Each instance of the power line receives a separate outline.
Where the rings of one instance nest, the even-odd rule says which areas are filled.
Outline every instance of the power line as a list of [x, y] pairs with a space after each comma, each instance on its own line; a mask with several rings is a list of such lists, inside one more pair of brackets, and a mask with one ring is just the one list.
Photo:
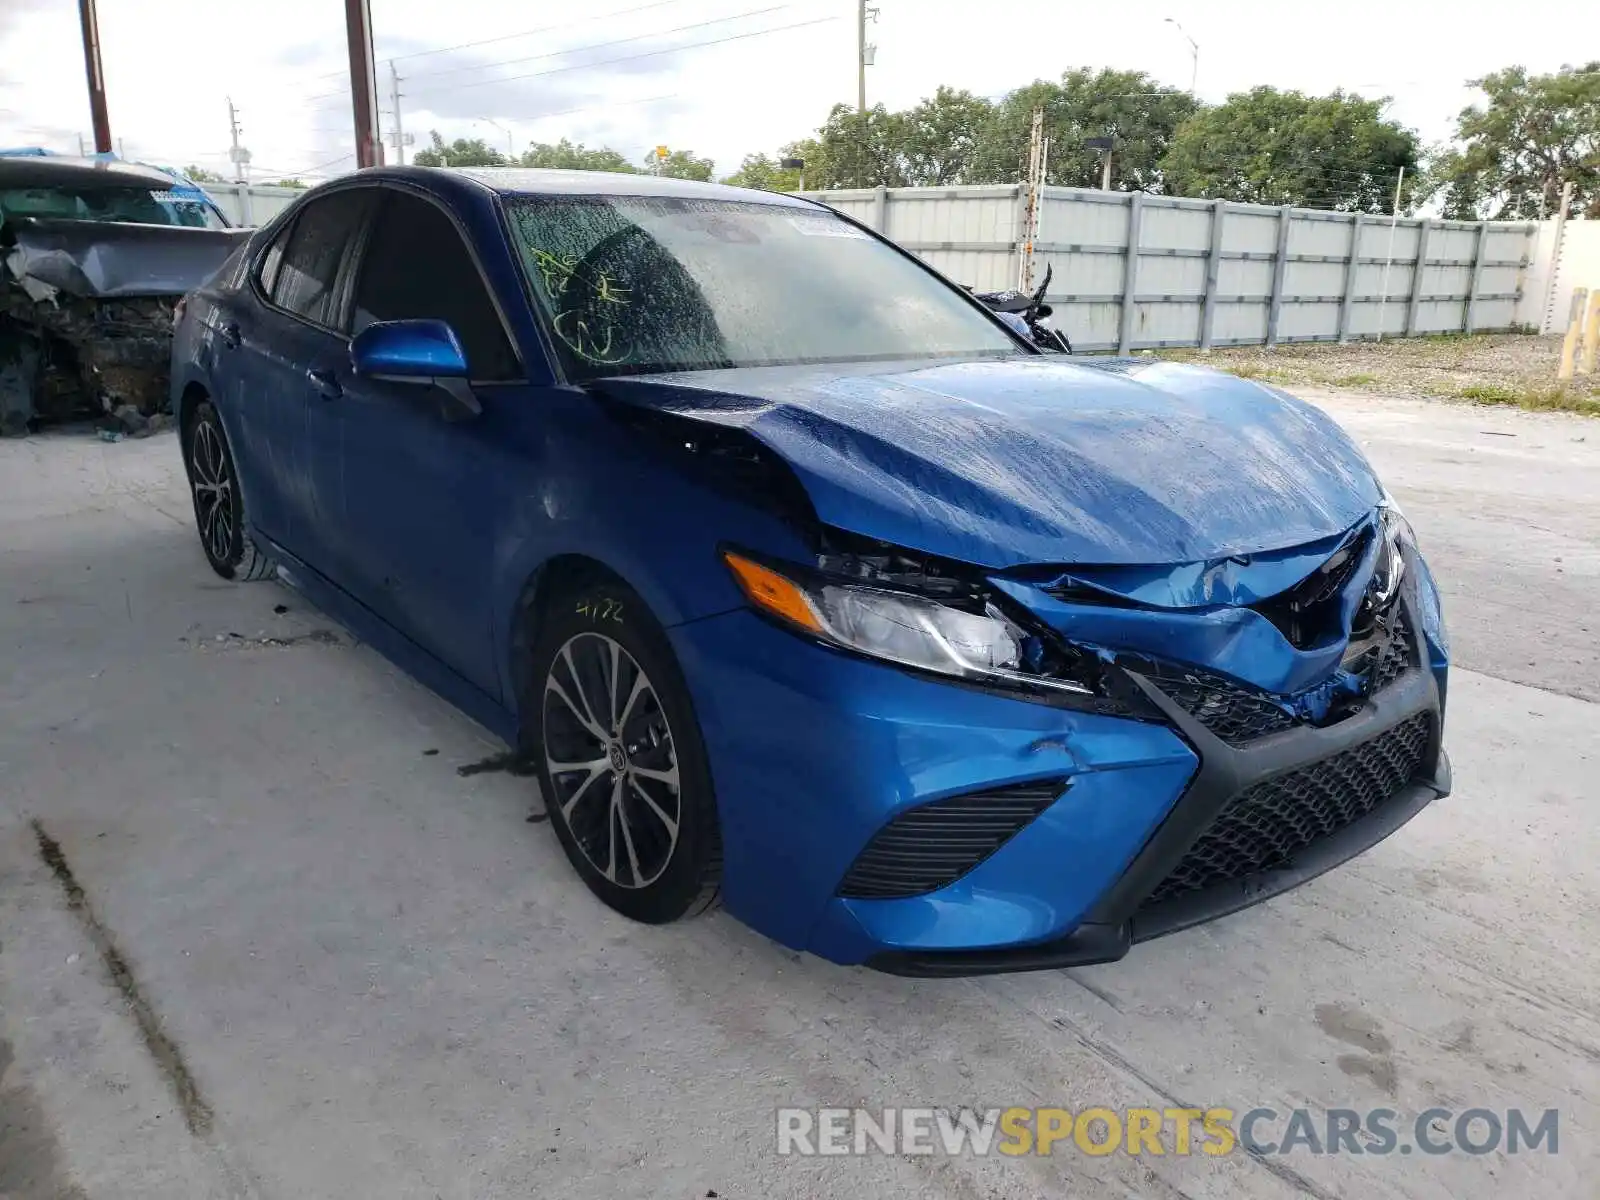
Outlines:
[[556, 74], [635, 61], [754, 38], [837, 21], [840, 17], [830, 16], [751, 32], [638, 54], [574, 64], [542, 71], [478, 81], [442, 88], [424, 89], [422, 93], [459, 90], [549, 76]]
[[[653, 2], [607, 13], [595, 14], [556, 24], [488, 38], [472, 42], [389, 55], [378, 53], [374, 57], [401, 60], [444, 53], [526, 37], [644, 11], [684, 3], [686, 0], [653, 0]], [[337, 70], [298, 77], [304, 83], [349, 77], [348, 66]]]
[[649, 10], [681, 4], [685, 0], [655, 0], [655, 2], [604, 14], [597, 14], [571, 21], [456, 45], [387, 56], [394, 61], [458, 51], [535, 35], [541, 33], [567, 28], [597, 20], [630, 15]]
[[407, 80], [424, 79], [554, 58], [627, 44], [655, 37], [663, 37], [691, 30], [728, 23], [793, 7], [794, 5], [785, 3], [685, 25], [666, 30], [641, 34], [615, 40], [513, 59], [477, 64], [407, 76]]
[[649, 104], [680, 97], [682, 93], [671, 93], [658, 96], [629, 101], [622, 101], [605, 104], [583, 106], [541, 113], [521, 118], [525, 122], [532, 122], [560, 116], [619, 107], [625, 107]]

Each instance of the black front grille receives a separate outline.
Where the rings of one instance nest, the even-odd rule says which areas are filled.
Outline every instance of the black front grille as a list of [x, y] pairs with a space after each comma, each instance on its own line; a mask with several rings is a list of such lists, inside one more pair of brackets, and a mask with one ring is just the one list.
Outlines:
[[1216, 736], [1231, 744], [1241, 744], [1293, 727], [1298, 719], [1266, 695], [1220, 676], [1198, 671], [1174, 669], [1169, 673], [1156, 676], [1154, 681], [1163, 692]]
[[959, 879], [984, 861], [1053, 803], [1066, 788], [1065, 780], [1049, 780], [949, 798], [906, 810], [879, 831], [854, 862], [837, 891], [841, 897], [864, 899], [904, 898], [938, 890]]
[[1376, 810], [1412, 780], [1422, 763], [1430, 738], [1430, 716], [1422, 713], [1368, 741], [1322, 761], [1251, 786], [1231, 800], [1173, 870], [1144, 903], [1149, 906], [1197, 890], [1288, 865], [1304, 848]]

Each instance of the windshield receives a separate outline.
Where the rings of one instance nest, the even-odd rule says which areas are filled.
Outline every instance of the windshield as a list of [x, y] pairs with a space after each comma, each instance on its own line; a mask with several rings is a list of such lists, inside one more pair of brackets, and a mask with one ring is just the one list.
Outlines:
[[925, 358], [963, 358], [1017, 353], [1017, 344], [957, 292], [898, 252], [828, 212], [760, 203], [625, 196], [520, 197], [506, 203], [519, 254], [571, 378], [734, 367]]
[[81, 188], [57, 187], [0, 189], [0, 218], [35, 217], [219, 229], [227, 225], [210, 205], [189, 195], [163, 189], [97, 186]]

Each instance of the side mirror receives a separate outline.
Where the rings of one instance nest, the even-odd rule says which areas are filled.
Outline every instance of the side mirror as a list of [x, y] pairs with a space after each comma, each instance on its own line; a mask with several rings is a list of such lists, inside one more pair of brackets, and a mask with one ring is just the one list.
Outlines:
[[349, 346], [352, 367], [356, 375], [384, 381], [434, 386], [445, 392], [455, 404], [444, 411], [448, 420], [481, 413], [482, 409], [467, 380], [469, 366], [457, 335], [448, 323], [434, 319], [412, 319], [372, 323], [355, 335]]

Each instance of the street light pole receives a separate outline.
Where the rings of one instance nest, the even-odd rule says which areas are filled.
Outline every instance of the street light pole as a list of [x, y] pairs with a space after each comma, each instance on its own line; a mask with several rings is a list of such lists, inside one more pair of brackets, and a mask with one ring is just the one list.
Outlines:
[[508, 152], [506, 165], [513, 165], [515, 160], [514, 137], [512, 131], [491, 118], [479, 118], [484, 123], [489, 124], [507, 136]]
[[1176, 19], [1167, 16], [1165, 23], [1172, 24], [1189, 43], [1191, 47], [1192, 60], [1191, 85], [1189, 90], [1192, 98], [1196, 98], [1196, 86], [1197, 82], [1199, 46]]

